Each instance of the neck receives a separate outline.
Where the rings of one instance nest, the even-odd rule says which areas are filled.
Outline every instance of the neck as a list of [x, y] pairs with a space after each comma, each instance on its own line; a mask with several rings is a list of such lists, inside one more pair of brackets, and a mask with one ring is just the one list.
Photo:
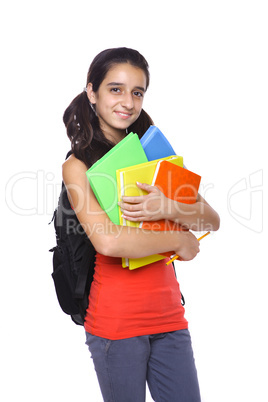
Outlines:
[[104, 134], [106, 138], [110, 141], [115, 144], [119, 143], [127, 134], [127, 131], [125, 130], [120, 130], [113, 132], [109, 132], [103, 131]]

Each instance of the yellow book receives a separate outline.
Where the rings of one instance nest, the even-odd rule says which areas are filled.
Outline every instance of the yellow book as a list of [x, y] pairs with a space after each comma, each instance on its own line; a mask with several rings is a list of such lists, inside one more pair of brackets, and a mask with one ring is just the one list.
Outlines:
[[[151, 184], [154, 176], [155, 171], [158, 161], [162, 160], [166, 160], [175, 164], [179, 166], [183, 167], [183, 158], [180, 156], [174, 155], [144, 163], [117, 170], [116, 173], [118, 199], [121, 199], [122, 196], [139, 196], [143, 195], [147, 193], [137, 187], [136, 182], [146, 183]], [[129, 267], [129, 269], [135, 269], [140, 267], [165, 258], [167, 257], [156, 254], [156, 255], [149, 256], [141, 258], [133, 259], [122, 259], [122, 267]], [[122, 212], [119, 207], [119, 224], [125, 226], [135, 227], [139, 227], [140, 222], [134, 222], [126, 220], [122, 217]]]

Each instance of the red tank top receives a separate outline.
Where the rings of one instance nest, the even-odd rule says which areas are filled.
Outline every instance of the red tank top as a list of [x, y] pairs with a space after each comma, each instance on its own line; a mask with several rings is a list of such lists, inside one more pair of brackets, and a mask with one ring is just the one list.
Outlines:
[[113, 340], [173, 331], [188, 328], [188, 323], [184, 316], [184, 308], [181, 304], [181, 297], [179, 285], [176, 278], [172, 264], [166, 266], [166, 259], [145, 266], [131, 271], [127, 268], [122, 268], [121, 258], [106, 257], [97, 253], [94, 278], [91, 287], [89, 298], [89, 304], [85, 320], [85, 330], [90, 333], [97, 336]]

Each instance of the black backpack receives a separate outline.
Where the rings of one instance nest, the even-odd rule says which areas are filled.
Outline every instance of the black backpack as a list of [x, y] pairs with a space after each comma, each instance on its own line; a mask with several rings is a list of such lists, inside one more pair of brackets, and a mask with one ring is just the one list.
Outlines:
[[70, 316], [77, 325], [83, 325], [86, 311], [88, 304], [88, 298], [91, 284], [93, 279], [95, 262], [95, 256], [96, 252], [93, 246], [77, 218], [69, 202], [65, 185], [62, 182], [62, 187], [57, 208], [50, 223], [54, 221], [57, 245], [49, 251], [53, 252], [53, 271], [52, 276], [54, 283], [58, 300], [63, 311]]

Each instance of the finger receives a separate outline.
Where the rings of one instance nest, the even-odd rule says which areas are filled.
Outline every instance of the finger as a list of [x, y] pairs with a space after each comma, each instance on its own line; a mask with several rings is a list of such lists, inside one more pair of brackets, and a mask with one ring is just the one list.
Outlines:
[[136, 217], [125, 214], [123, 214], [122, 217], [123, 218], [129, 221], [136, 222], [140, 222], [146, 219], [143, 218], [145, 217], [139, 216]]
[[139, 218], [143, 215], [142, 211], [138, 210], [140, 211], [132, 211], [122, 210], [122, 216], [127, 217], [131, 217], [135, 218], [139, 217]]
[[135, 222], [150, 221], [153, 219], [149, 217], [142, 214], [143, 213], [131, 214], [131, 215], [127, 213], [123, 213], [121, 217], [127, 220]]
[[148, 193], [151, 192], [159, 190], [157, 188], [157, 187], [150, 185], [146, 183], [144, 183], [136, 182], [137, 186], [143, 190], [147, 191]]
[[119, 202], [118, 204], [121, 209], [122, 212], [124, 213], [126, 210], [129, 213], [140, 211], [140, 212], [142, 211], [141, 204], [133, 204], [129, 203]]
[[139, 204], [143, 203], [146, 199], [145, 196], [122, 196], [122, 200], [124, 203], [133, 204]]

